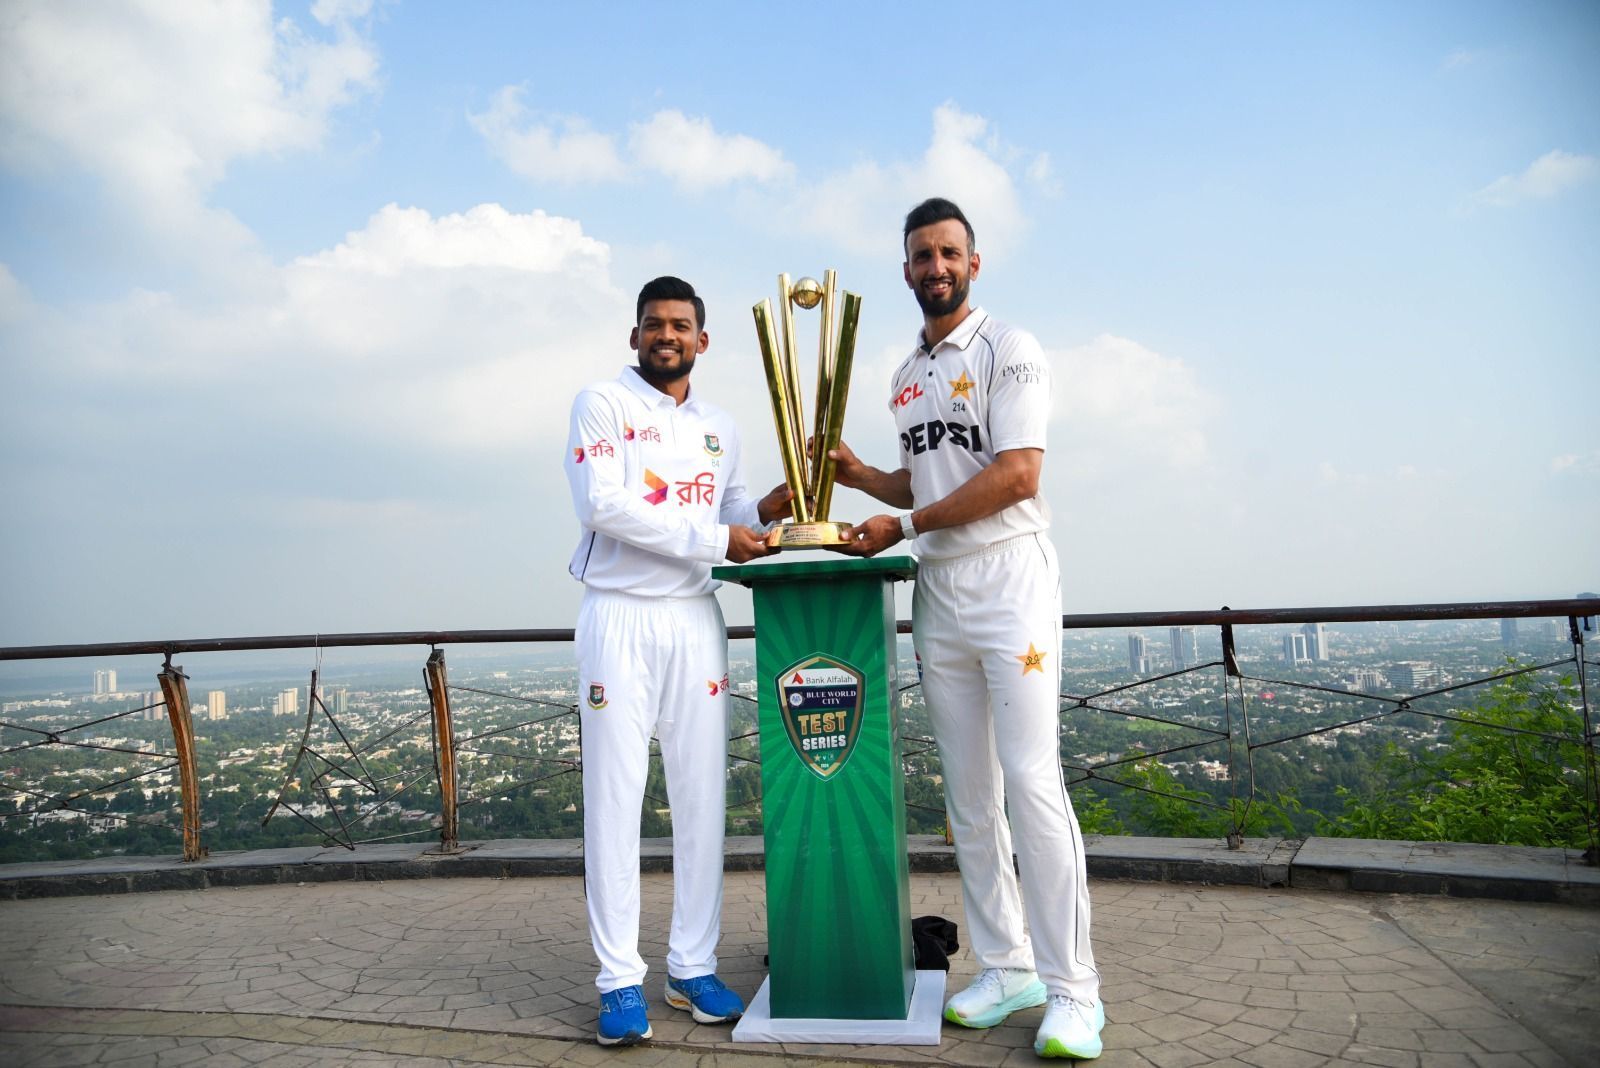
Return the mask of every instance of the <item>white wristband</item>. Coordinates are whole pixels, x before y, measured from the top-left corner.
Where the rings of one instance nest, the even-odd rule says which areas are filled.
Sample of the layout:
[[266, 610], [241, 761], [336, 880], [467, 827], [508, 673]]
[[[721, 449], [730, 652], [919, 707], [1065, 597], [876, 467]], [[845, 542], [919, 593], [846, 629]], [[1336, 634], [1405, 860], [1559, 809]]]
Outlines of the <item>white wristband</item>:
[[905, 540], [912, 540], [916, 538], [918, 533], [915, 529], [912, 518], [912, 514], [908, 512], [900, 517], [900, 529]]

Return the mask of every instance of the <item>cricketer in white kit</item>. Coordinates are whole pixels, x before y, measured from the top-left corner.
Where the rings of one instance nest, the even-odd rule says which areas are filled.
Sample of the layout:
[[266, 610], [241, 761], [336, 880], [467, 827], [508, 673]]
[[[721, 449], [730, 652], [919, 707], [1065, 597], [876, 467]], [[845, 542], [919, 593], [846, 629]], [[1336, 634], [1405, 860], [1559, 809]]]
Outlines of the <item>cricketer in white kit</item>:
[[[853, 555], [872, 555], [907, 538], [918, 540], [919, 568], [913, 602], [914, 641], [921, 664], [924, 696], [943, 765], [947, 807], [961, 874], [970, 944], [982, 970], [975, 983], [948, 1000], [945, 1017], [961, 1026], [992, 1027], [1018, 1009], [1047, 1005], [1034, 1045], [1039, 1056], [1087, 1059], [1100, 1055], [1104, 1016], [1092, 946], [1083, 842], [1059, 764], [1060, 573], [1048, 532], [1049, 511], [1038, 490], [1051, 403], [1049, 366], [1036, 339], [969, 304], [970, 284], [981, 268], [970, 225], [955, 203], [935, 198], [913, 208], [905, 223], [905, 278], [925, 316], [916, 347], [894, 373], [889, 404], [899, 435], [899, 469], [889, 473], [865, 464], [844, 444], [835, 453], [839, 480], [909, 513], [875, 516], [848, 531]], [[1012, 861], [1014, 844], [1021, 871], [1021, 894]]]
[[600, 964], [598, 1040], [602, 1045], [629, 1045], [652, 1036], [641, 988], [647, 969], [638, 949], [640, 901], [639, 837], [650, 737], [659, 738], [673, 825], [674, 906], [669, 941], [666, 1001], [704, 1023], [738, 1019], [744, 1004], [715, 977], [722, 894], [728, 675], [725, 628], [709, 571], [719, 561], [745, 562], [771, 552], [751, 526], [768, 523], [783, 511], [790, 494], [782, 487], [758, 502], [748, 496], [741, 478], [739, 437], [731, 417], [691, 392], [688, 375], [708, 343], [702, 302], [688, 282], [667, 276], [648, 283], [639, 294], [631, 340], [639, 365], [579, 392], [572, 408], [565, 467], [582, 532], [568, 569], [585, 587], [576, 633], [583, 767], [585, 885], [592, 942]]

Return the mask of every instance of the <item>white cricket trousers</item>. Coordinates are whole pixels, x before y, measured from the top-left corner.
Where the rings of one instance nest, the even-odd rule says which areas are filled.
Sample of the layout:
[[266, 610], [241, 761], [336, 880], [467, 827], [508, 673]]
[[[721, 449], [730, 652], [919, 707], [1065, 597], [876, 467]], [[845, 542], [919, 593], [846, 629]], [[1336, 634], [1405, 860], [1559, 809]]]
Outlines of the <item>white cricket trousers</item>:
[[647, 598], [609, 591], [586, 590], [574, 636], [579, 673], [583, 772], [585, 885], [591, 937], [601, 967], [596, 984], [601, 993], [641, 983], [647, 970], [638, 948], [640, 913], [640, 822], [652, 732], [660, 741], [673, 833], [674, 902], [667, 963], [669, 975], [683, 980], [715, 972], [722, 892], [727, 744], [726, 633], [720, 608], [712, 595], [690, 598]]
[[[945, 796], [961, 876], [969, 943], [981, 968], [1036, 969], [1049, 992], [1092, 1002], [1098, 1000], [1099, 980], [1090, 940], [1090, 910], [1082, 836], [1066, 790], [1059, 758], [1059, 694], [1061, 627], [1060, 575], [1054, 548], [1044, 534], [1012, 538], [959, 558], [920, 562], [913, 600], [914, 643], [920, 658], [924, 698], [943, 765]], [[1020, 893], [1013, 862], [1013, 829], [1022, 882]]]

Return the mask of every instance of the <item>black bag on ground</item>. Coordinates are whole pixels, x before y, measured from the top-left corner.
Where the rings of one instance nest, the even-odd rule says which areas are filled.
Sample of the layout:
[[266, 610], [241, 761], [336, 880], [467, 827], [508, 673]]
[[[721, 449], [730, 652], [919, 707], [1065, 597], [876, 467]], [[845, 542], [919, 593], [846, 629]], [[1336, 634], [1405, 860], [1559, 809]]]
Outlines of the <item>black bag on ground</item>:
[[916, 970], [935, 970], [950, 971], [949, 955], [960, 949], [957, 935], [958, 929], [955, 923], [938, 916], [925, 916], [912, 919], [911, 923], [915, 965]]

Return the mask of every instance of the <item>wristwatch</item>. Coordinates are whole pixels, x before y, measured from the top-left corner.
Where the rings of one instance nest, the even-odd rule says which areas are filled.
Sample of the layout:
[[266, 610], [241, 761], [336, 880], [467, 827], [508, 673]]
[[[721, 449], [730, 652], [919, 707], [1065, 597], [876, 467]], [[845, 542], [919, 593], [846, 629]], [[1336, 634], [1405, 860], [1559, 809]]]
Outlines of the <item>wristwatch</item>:
[[912, 514], [908, 512], [900, 517], [900, 529], [905, 540], [912, 540], [916, 538], [918, 533], [913, 523]]

